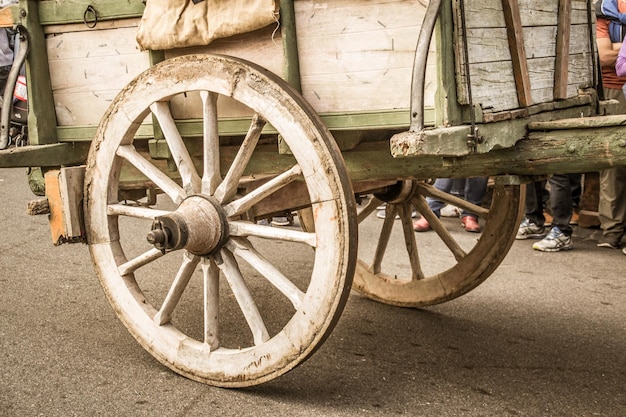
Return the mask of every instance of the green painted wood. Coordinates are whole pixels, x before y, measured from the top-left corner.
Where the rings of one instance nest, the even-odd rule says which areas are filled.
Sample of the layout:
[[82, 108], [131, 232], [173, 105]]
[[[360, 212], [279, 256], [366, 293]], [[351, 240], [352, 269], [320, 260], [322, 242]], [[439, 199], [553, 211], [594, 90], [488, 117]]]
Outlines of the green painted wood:
[[[154, 51], [150, 50], [149, 53], [149, 58], [150, 66], [153, 66], [165, 60], [165, 51], [162, 50], [158, 51]], [[156, 116], [152, 115], [152, 127], [153, 131], [152, 136], [153, 140], [164, 140], [164, 135], [156, 117]]]
[[[432, 155], [407, 158], [393, 158], [389, 151], [389, 141], [364, 142], [351, 151], [342, 152], [351, 182], [377, 182], [390, 180], [444, 178], [460, 178], [476, 176], [495, 176], [508, 175], [526, 177], [542, 176], [557, 173], [568, 173], [596, 171], [615, 166], [626, 166], [626, 143], [623, 126], [616, 125], [597, 128], [556, 130], [548, 132], [531, 132], [530, 137], [521, 140], [512, 148], [493, 150], [486, 154], [473, 154], [462, 157], [444, 157]], [[260, 145], [246, 168], [246, 174], [258, 177], [281, 173], [290, 168], [294, 162], [290, 155], [281, 155], [276, 153], [276, 145]], [[225, 146], [221, 148], [222, 167], [228, 167], [236, 154], [238, 147]]]
[[93, 7], [96, 13], [98, 21], [110, 20], [141, 17], [145, 7], [142, 0], [126, 0], [122, 1], [100, 0], [72, 0], [54, 1], [47, 0], [35, 2], [39, 4], [39, 9], [41, 24], [45, 25], [79, 23], [84, 23], [86, 17], [91, 22], [93, 14], [87, 10], [89, 6]]
[[[348, 131], [402, 129], [408, 128], [409, 122], [409, 109], [404, 109], [370, 112], [326, 114], [320, 115], [326, 126], [332, 131]], [[90, 141], [94, 137], [97, 126], [63, 126], [57, 128], [57, 134], [60, 142], [81, 141]], [[234, 136], [245, 135], [251, 122], [246, 118], [239, 119], [222, 119], [219, 123], [220, 134], [224, 136]], [[202, 129], [202, 120], [188, 120], [176, 122], [183, 137], [196, 137], [201, 135]], [[151, 125], [141, 125], [136, 137], [143, 139], [150, 139], [154, 137]], [[428, 108], [426, 112], [428, 125], [434, 124], [434, 109]], [[275, 134], [276, 132], [270, 125], [263, 130], [267, 134]]]
[[[590, 128], [566, 128], [552, 131], [530, 132], [529, 137], [520, 141], [511, 148], [493, 150], [486, 154], [474, 154], [459, 158], [430, 155], [408, 158], [393, 158], [389, 153], [389, 141], [363, 142], [353, 150], [342, 153], [352, 182], [448, 177], [457, 178], [488, 175], [504, 175], [535, 176], [562, 173], [596, 171], [615, 166], [626, 166], [626, 141], [624, 137], [624, 127], [618, 123], [612, 126], [590, 124]], [[78, 164], [86, 159], [88, 143], [75, 143], [19, 148], [0, 151], [0, 167], [48, 166], [52, 160], [55, 164]], [[258, 149], [247, 168], [247, 173], [268, 175], [280, 173], [292, 166], [293, 158], [288, 155], [277, 155], [276, 145], [261, 145]], [[220, 149], [224, 167], [228, 166], [236, 154], [237, 148], [225, 146]]]
[[[626, 166], [626, 142], [623, 138], [624, 127], [612, 126], [598, 129], [573, 129], [534, 133], [511, 148], [494, 150], [486, 154], [474, 154], [457, 158], [449, 158], [437, 156], [424, 156], [409, 158], [393, 158], [389, 151], [389, 143], [385, 141], [361, 143], [356, 149], [342, 153], [352, 182], [435, 178], [509, 175], [529, 177], [561, 173], [569, 173], [595, 171], [618, 165]], [[289, 168], [294, 161], [287, 155], [276, 155], [275, 146], [267, 145], [255, 154], [246, 172], [256, 174], [278, 174]], [[225, 165], [234, 157], [235, 148], [224, 149], [223, 156]]]
[[39, 20], [38, 1], [30, 0], [22, 0], [20, 3], [21, 11], [19, 23], [27, 29], [29, 36], [30, 49], [26, 65], [26, 71], [29, 110], [28, 116], [29, 136], [30, 143], [34, 145], [55, 143], [57, 141], [56, 134], [56, 117], [49, 72], [47, 49], [43, 30]]
[[451, 1], [444, 1], [442, 4], [439, 19], [435, 28], [435, 38], [437, 54], [438, 81], [437, 92], [435, 98], [435, 108], [436, 108], [434, 124], [437, 126], [448, 125], [457, 125], [463, 122], [462, 110], [457, 100], [456, 80], [455, 53], [453, 42], [454, 38], [453, 34], [454, 22]]
[[458, 158], [429, 155], [405, 158], [394, 158], [387, 151], [388, 143], [371, 143], [363, 144], [356, 150], [342, 153], [352, 181], [404, 179], [455, 178], [501, 175], [536, 176], [560, 173], [580, 173], [600, 170], [615, 166], [626, 166], [626, 141], [624, 137], [624, 126], [612, 126], [599, 128], [581, 129], [566, 129], [547, 132], [531, 132], [529, 137], [519, 141], [514, 147], [493, 150], [485, 154], [473, 154]]
[[[97, 126], [62, 126], [57, 128], [57, 135], [59, 142], [90, 142], [95, 136], [97, 130]], [[150, 139], [154, 137], [152, 126], [147, 124], [139, 126], [136, 136], [139, 139]]]
[[556, 108], [552, 105], [552, 110], [528, 115], [524, 117], [516, 118], [510, 116], [500, 121], [477, 124], [477, 141], [476, 146], [468, 145], [468, 137], [471, 132], [470, 125], [449, 126], [430, 129], [426, 129], [420, 132], [409, 131], [400, 133], [392, 138], [390, 143], [391, 153], [394, 157], [413, 157], [429, 155], [444, 156], [464, 156], [471, 153], [484, 154], [494, 149], [511, 147], [527, 136], [528, 127], [543, 123], [550, 123], [555, 124], [559, 119], [563, 123], [576, 124], [579, 128], [586, 123], [582, 119], [589, 119], [596, 114], [596, 108], [594, 104], [561, 108]]
[[299, 92], [301, 92], [301, 86], [300, 67], [298, 51], [295, 12], [293, 0], [280, 0], [280, 7], [281, 31], [283, 42], [283, 47], [285, 58], [284, 76], [286, 81]]
[[61, 144], [51, 144], [16, 148], [12, 148], [0, 151], [0, 168], [33, 167], [54, 167], [64, 165], [75, 165], [85, 163], [87, 156], [89, 147], [89, 143], [80, 143], [72, 144], [65, 143]]

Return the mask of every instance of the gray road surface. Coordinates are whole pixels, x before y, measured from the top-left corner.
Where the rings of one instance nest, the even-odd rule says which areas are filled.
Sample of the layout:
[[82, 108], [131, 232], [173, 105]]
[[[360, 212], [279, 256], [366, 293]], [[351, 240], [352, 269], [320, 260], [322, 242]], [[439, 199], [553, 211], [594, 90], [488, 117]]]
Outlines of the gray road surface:
[[403, 309], [372, 302], [353, 292], [345, 311], [330, 338], [309, 361], [288, 374], [259, 387], [237, 390], [212, 388], [180, 377], [157, 362], [136, 343], [114, 314], [100, 289], [85, 245], [51, 246], [46, 216], [28, 217], [24, 211], [30, 198], [24, 169], [0, 170], [0, 416], [357, 416], [370, 415], [399, 416], [626, 416], [626, 257], [619, 251], [595, 248], [598, 230], [577, 229], [573, 252], [548, 254], [531, 251], [530, 242], [517, 241], [497, 272], [473, 292], [443, 305], [422, 309]]

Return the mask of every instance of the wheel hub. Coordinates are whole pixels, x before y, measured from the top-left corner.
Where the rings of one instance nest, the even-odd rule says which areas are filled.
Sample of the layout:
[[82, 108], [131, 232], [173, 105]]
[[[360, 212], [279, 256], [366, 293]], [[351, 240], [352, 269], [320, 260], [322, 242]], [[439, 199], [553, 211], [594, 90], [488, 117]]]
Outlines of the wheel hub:
[[175, 211], [166, 215], [157, 217], [154, 221], [151, 230], [147, 236], [147, 241], [163, 252], [184, 249], [195, 255], [207, 255], [221, 248], [228, 238], [228, 224], [226, 216], [218, 203], [211, 199], [203, 196], [195, 195], [185, 199]]
[[417, 185], [417, 181], [409, 180], [405, 180], [399, 181], [394, 185], [389, 187], [384, 193], [380, 193], [374, 194], [375, 197], [384, 202], [394, 204], [398, 204], [410, 201], [411, 197], [416, 193], [418, 189]]

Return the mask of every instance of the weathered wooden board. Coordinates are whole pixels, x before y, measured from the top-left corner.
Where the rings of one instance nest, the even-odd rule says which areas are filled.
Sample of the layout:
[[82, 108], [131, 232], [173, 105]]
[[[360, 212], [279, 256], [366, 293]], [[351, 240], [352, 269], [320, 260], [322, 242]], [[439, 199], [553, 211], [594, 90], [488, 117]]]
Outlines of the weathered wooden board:
[[[504, 16], [502, 13], [502, 0], [483, 0], [479, 1], [465, 1], [466, 18], [468, 28], [487, 27], [505, 27]], [[557, 22], [558, 4], [558, 0], [518, 0], [521, 13], [521, 22], [524, 27], [549, 26], [556, 26]], [[572, 4], [572, 24], [584, 24], [587, 20], [587, 0], [571, 0]]]
[[[297, 0], [295, 4], [298, 50], [303, 95], [319, 113], [357, 112], [409, 108], [412, 70], [418, 34], [425, 8], [419, 0], [380, 0], [364, 2], [359, 0], [325, 1]], [[227, 39], [219, 40], [206, 47], [190, 48], [166, 52], [166, 57], [198, 52], [220, 53], [240, 57], [259, 64], [281, 76], [284, 63], [281, 34], [274, 26], [263, 30]], [[177, 101], [181, 110], [177, 115], [200, 115], [199, 98], [188, 97]], [[434, 92], [436, 84], [435, 62], [432, 58], [429, 78], [427, 106], [434, 106]], [[236, 116], [246, 111], [224, 103], [221, 115]]]
[[[221, 54], [245, 59], [263, 67], [282, 77], [283, 73], [284, 60], [281, 33], [276, 27], [271, 26], [257, 31], [214, 41], [208, 46], [170, 50], [165, 52], [165, 57], [170, 58], [186, 54], [206, 53]], [[202, 118], [202, 104], [198, 94], [189, 94], [184, 97], [176, 97], [173, 101], [172, 111], [175, 118]], [[219, 103], [219, 117], [237, 117], [251, 114], [250, 110], [221, 96]]]
[[[303, 94], [319, 113], [350, 113], [409, 108], [412, 70], [417, 39], [425, 8], [420, 0], [377, 0], [365, 2], [357, 0], [327, 1], [297, 0], [295, 4], [299, 54]], [[139, 50], [135, 40], [138, 19], [127, 19], [122, 23], [114, 21], [102, 22], [94, 31], [81, 24], [57, 25], [46, 27], [51, 80], [59, 126], [96, 125], [115, 95], [135, 76], [149, 66], [148, 54]], [[284, 55], [280, 28], [272, 26], [258, 31], [216, 41], [208, 46], [165, 51], [165, 58], [186, 54], [207, 52], [230, 55], [247, 59], [283, 77]], [[195, 118], [201, 116], [201, 106], [198, 96], [175, 99], [174, 113], [176, 118]], [[236, 117], [250, 113], [246, 110], [222, 98], [220, 102], [220, 116], [225, 117]], [[429, 81], [426, 105], [433, 106], [436, 82], [434, 58], [429, 67]]]
[[[465, 2], [465, 19], [467, 27], [467, 41], [473, 102], [481, 105], [483, 109], [496, 112], [520, 107], [515, 88], [515, 82], [502, 5], [502, 0], [487, 0], [480, 2]], [[519, 0], [524, 46], [527, 59], [528, 75], [533, 105], [554, 100], [554, 84], [559, 0]], [[580, 86], [591, 86], [593, 81], [593, 62], [587, 18], [587, 3], [583, 0], [572, 0], [571, 20], [567, 80], [567, 97], [575, 97]], [[461, 66], [459, 66], [458, 91], [460, 104], [468, 104], [467, 85]], [[463, 55], [458, 50], [457, 59], [462, 61]], [[459, 45], [463, 44], [462, 39], [458, 38]]]
[[46, 39], [51, 81], [57, 116], [58, 126], [97, 125], [111, 102], [121, 89], [137, 75], [149, 67], [148, 53], [140, 51], [134, 40], [136, 27], [132, 26], [106, 29], [90, 30], [83, 25], [69, 25], [69, 27], [59, 26], [59, 30], [67, 30], [61, 33], [48, 34]]
[[[426, 9], [425, 2], [417, 0], [370, 0], [318, 1], [298, 0], [295, 5], [303, 94], [319, 112], [326, 112], [404, 108], [409, 108], [412, 71], [419, 29]], [[436, 85], [434, 57], [430, 62], [426, 106], [434, 105], [434, 93]]]
[[[295, 11], [303, 95], [319, 113], [354, 113], [409, 108], [415, 47], [426, 6], [421, 0], [351, 0], [331, 1], [295, 0]], [[103, 22], [95, 31], [79, 24], [51, 26], [46, 28], [51, 80], [59, 126], [96, 125], [115, 95], [134, 77], [149, 66], [148, 53], [140, 50], [135, 41], [137, 19], [125, 19], [123, 23]], [[467, 38], [473, 101], [488, 111], [496, 112], [519, 108], [501, 0], [486, 0], [482, 2], [466, 2]], [[552, 101], [554, 96], [554, 77], [559, 0], [519, 0], [532, 104]], [[217, 41], [206, 47], [166, 51], [166, 57], [199, 52], [219, 53], [245, 58], [282, 76], [285, 63], [280, 28], [269, 27], [259, 31]], [[572, 0], [572, 21], [566, 92], [568, 97], [576, 97], [579, 86], [589, 86], [592, 81], [592, 58], [585, 0]], [[201, 113], [198, 97], [191, 96], [176, 101], [175, 116], [179, 118], [197, 118]], [[428, 107], [434, 106], [436, 85], [436, 51], [431, 48], [424, 103]], [[227, 117], [237, 117], [250, 112], [222, 99], [220, 115]], [[464, 79], [459, 65], [459, 102], [468, 104]]]

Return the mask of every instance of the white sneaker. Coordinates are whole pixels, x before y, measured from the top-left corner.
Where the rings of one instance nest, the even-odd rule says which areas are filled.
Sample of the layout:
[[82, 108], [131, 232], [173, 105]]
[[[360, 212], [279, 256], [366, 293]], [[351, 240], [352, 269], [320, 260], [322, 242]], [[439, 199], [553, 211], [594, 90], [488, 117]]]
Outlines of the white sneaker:
[[[381, 219], [385, 219], [386, 215], [386, 211], [384, 207], [383, 209], [378, 209], [378, 211], [376, 215], [376, 217]], [[416, 212], [418, 211], [414, 210], [412, 212], [412, 218], [417, 218], [418, 213]], [[396, 220], [400, 219], [400, 217], [397, 213], [395, 217]]]
[[557, 226], [553, 227], [545, 238], [533, 244], [532, 249], [545, 252], [554, 252], [573, 249], [572, 241], [571, 236], [565, 236], [562, 232]]
[[461, 209], [455, 206], [448, 204], [447, 205], [443, 207], [440, 211], [440, 215], [443, 217], [460, 217], [461, 215]]

